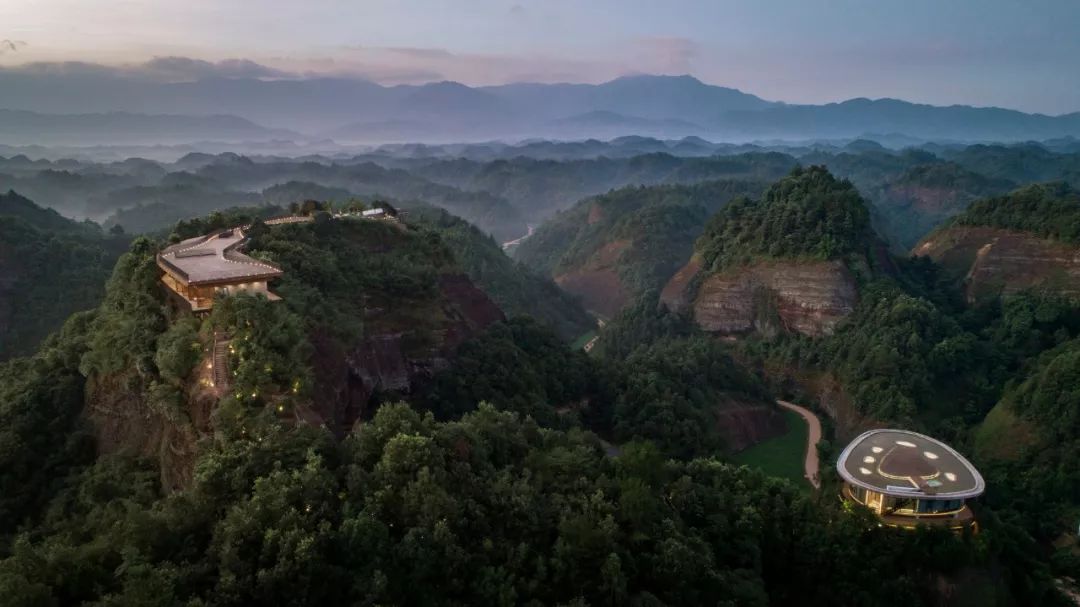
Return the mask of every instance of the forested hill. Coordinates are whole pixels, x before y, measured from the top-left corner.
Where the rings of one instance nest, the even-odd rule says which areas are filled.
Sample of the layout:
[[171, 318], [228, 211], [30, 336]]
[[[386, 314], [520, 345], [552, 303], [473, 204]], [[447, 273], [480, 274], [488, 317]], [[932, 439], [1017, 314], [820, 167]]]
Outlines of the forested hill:
[[0, 195], [0, 360], [34, 351], [41, 340], [61, 326], [68, 316], [77, 311], [96, 307], [104, 293], [104, 285], [116, 259], [126, 247], [128, 240], [121, 234], [104, 234], [97, 224], [74, 222], [13, 192]]
[[892, 268], [893, 262], [883, 243], [872, 230], [869, 210], [852, 183], [836, 178], [821, 166], [798, 168], [768, 188], [759, 199], [739, 198], [721, 209], [710, 219], [695, 244], [694, 254], [688, 263], [670, 278], [661, 294], [661, 300], [669, 309], [690, 314], [698, 326], [706, 331], [732, 336], [758, 332], [769, 334], [788, 332], [817, 336], [831, 333], [839, 322], [853, 311], [861, 284]]
[[967, 210], [924, 238], [913, 250], [914, 254], [931, 257], [949, 271], [956, 282], [962, 282], [966, 297], [971, 301], [985, 301], [1029, 289], [1052, 292], [1073, 297], [1080, 295], [1080, 194], [1071, 185], [1060, 183], [1034, 184], [1003, 195], [975, 201]]
[[849, 182], [837, 179], [820, 165], [807, 168], [797, 168], [788, 176], [769, 187], [758, 202], [742, 199], [722, 209], [712, 218], [695, 247], [706, 271], [716, 271], [762, 259], [793, 259], [828, 260], [855, 253], [864, 253], [874, 240], [868, 209], [853, 185]]
[[408, 221], [436, 231], [471, 279], [493, 299], [508, 316], [531, 316], [554, 330], [567, 341], [571, 341], [595, 327], [595, 320], [589, 316], [576, 298], [562, 290], [549, 278], [509, 258], [493, 238], [467, 222], [442, 210], [428, 208], [412, 210]]
[[701, 231], [708, 216], [737, 196], [756, 195], [765, 187], [761, 182], [722, 180], [696, 184], [622, 188], [604, 195], [588, 198], [543, 225], [519, 246], [513, 255], [525, 264], [554, 278], [565, 289], [582, 297], [586, 307], [607, 316], [612, 315], [633, 298], [650, 289], [658, 289], [690, 256], [694, 240]]
[[879, 184], [868, 185], [862, 188], [876, 209], [875, 222], [883, 236], [887, 236], [903, 250], [908, 250], [923, 237], [950, 218], [964, 211], [976, 200], [1005, 193], [1015, 189], [1016, 184], [1008, 179], [991, 177], [969, 170], [954, 162], [935, 162], [927, 164], [918, 164]]
[[[612, 323], [627, 339], [598, 359], [571, 350], [549, 331], [529, 319], [506, 319], [462, 274], [462, 265], [436, 231], [419, 226], [318, 216], [310, 223], [268, 226], [236, 213], [185, 222], [175, 228], [175, 239], [252, 221], [249, 255], [281, 264], [280, 303], [246, 295], [220, 299], [208, 319], [173, 313], [165, 304], [154, 259], [160, 244], [140, 237], [118, 261], [101, 307], [75, 316], [33, 356], [0, 365], [0, 496], [0, 590], [9, 605], [111, 604], [274, 605], [286, 598], [294, 604], [628, 604], [837, 605], [937, 605], [946, 596], [975, 596], [986, 602], [1056, 604], [1048, 567], [1014, 524], [986, 516], [983, 536], [883, 528], [863, 511], [848, 511], [781, 480], [724, 462], [738, 434], [757, 418], [767, 436], [778, 414], [761, 379], [739, 366], [729, 347], [645, 301]], [[212, 345], [227, 338], [228, 387], [211, 382]]]
[[966, 211], [954, 218], [951, 225], [966, 226], [985, 226], [1022, 231], [1071, 244], [1080, 244], [1080, 192], [1066, 183], [1059, 182], [1032, 185], [1015, 191], [1007, 195], [983, 199], [971, 204]]

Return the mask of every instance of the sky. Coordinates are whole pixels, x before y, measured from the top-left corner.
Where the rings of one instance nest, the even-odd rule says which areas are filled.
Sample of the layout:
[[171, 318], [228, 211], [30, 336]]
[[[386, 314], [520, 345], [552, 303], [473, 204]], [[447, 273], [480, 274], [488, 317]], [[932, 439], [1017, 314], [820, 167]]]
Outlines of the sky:
[[[70, 61], [132, 66], [155, 58], [182, 57], [206, 61], [247, 60], [273, 69], [258, 75], [329, 75], [362, 77], [386, 84], [453, 80], [476, 86], [512, 82], [600, 82], [631, 73], [691, 74], [708, 83], [733, 87], [770, 99], [798, 103], [820, 103], [858, 97], [890, 97], [925, 103], [997, 106], [1053, 114], [1080, 111], [1080, 0], [259, 0], [0, 0], [0, 66]], [[232, 69], [248, 64], [230, 61]]]

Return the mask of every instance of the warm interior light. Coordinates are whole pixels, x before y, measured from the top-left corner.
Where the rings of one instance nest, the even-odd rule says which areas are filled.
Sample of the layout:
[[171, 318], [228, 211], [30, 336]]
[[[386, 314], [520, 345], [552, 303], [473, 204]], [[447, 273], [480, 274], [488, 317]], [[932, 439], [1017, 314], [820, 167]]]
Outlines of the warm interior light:
[[884, 450], [883, 448], [878, 446], [875, 446], [871, 448], [872, 452], [876, 454], [880, 453]]
[[875, 462], [875, 458], [872, 456], [866, 456], [863, 458], [863, 462], [867, 464], [871, 464]]
[[935, 460], [938, 459], [938, 455], [932, 452], [928, 451], [924, 451], [923, 454], [927, 459]]
[[870, 469], [864, 467], [860, 467], [859, 470], [863, 475], [869, 475], [873, 473]]
[[913, 443], [908, 441], [898, 440], [895, 444], [902, 446], [912, 448], [916, 447], [917, 446]]

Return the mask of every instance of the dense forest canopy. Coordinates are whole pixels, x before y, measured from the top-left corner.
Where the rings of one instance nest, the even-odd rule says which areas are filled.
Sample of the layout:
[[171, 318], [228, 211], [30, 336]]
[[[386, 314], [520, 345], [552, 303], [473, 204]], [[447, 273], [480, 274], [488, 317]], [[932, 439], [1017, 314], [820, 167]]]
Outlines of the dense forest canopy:
[[[98, 296], [28, 356], [0, 364], [0, 592], [14, 605], [478, 604], [811, 605], [1063, 604], [1054, 580], [1080, 576], [1072, 529], [1080, 509], [1080, 482], [1072, 467], [1080, 434], [1074, 392], [1080, 308], [1068, 295], [1029, 291], [970, 306], [930, 259], [899, 259], [860, 282], [856, 309], [829, 334], [814, 338], [784, 333], [721, 341], [658, 303], [657, 288], [690, 256], [693, 238], [708, 269], [717, 270], [764, 258], [834, 259], [864, 252], [876, 242], [872, 210], [852, 182], [815, 166], [795, 169], [770, 187], [746, 178], [624, 188], [582, 200], [522, 242], [520, 253], [530, 269], [511, 261], [487, 231], [419, 202], [406, 222], [332, 219], [333, 203], [299, 205], [312, 222], [268, 227], [260, 220], [286, 211], [276, 204], [215, 212], [130, 242]], [[839, 506], [831, 463], [843, 439], [827, 418], [820, 492], [731, 464], [724, 414], [775, 413], [777, 396], [815, 405], [808, 381], [835, 383], [854, 415], [872, 425], [897, 425], [937, 435], [972, 456], [991, 488], [977, 508], [978, 535], [886, 529], [862, 509]], [[280, 265], [286, 274], [271, 286], [284, 302], [249, 296], [221, 298], [208, 318], [195, 318], [167, 306], [154, 257], [165, 242], [250, 223], [248, 254]], [[581, 265], [614, 240], [631, 242], [615, 266], [636, 296], [600, 330], [588, 354], [566, 343], [593, 324], [579, 304], [543, 276]], [[960, 218], [1074, 242], [1067, 221], [1076, 192], [1051, 184], [976, 203]], [[997, 186], [922, 151], [894, 153], [861, 144], [840, 155], [851, 170], [906, 175], [899, 182], [974, 189]], [[100, 247], [129, 240], [19, 202], [9, 229]], [[268, 169], [243, 158], [188, 158], [196, 180], [255, 184]], [[219, 334], [229, 336], [229, 390], [208, 390], [204, 362]], [[290, 196], [353, 192], [298, 179], [266, 188], [283, 207]], [[345, 171], [398, 178], [407, 169], [310, 163], [299, 174]], [[785, 165], [791, 156], [731, 158], [738, 170]], [[723, 164], [648, 157], [638, 162], [667, 164], [672, 173]], [[150, 166], [124, 169], [153, 179]]]
[[[707, 217], [734, 198], [761, 192], [764, 185], [754, 181], [721, 180], [704, 182], [693, 185], [671, 185], [621, 188], [603, 195], [587, 198], [543, 225], [520, 245], [513, 255], [528, 266], [555, 277], [600, 264], [611, 267], [626, 290], [633, 296], [661, 287], [671, 275], [691, 257], [693, 241], [701, 231]], [[603, 258], [612, 249], [622, 250], [612, 262]]]
[[864, 251], [870, 242], [872, 233], [868, 210], [852, 183], [836, 179], [825, 167], [814, 166], [807, 168], [797, 168], [788, 176], [768, 188], [758, 203], [744, 198], [730, 204], [712, 217], [695, 246], [706, 268], [714, 271], [760, 258], [788, 258], [829, 259]]
[[0, 361], [15, 355], [32, 353], [44, 338], [59, 327], [72, 313], [95, 307], [104, 295], [104, 284], [114, 263], [129, 241], [122, 233], [105, 233], [95, 224], [74, 222], [13, 192], [0, 195]]
[[953, 225], [987, 226], [1022, 231], [1072, 244], [1080, 243], [1080, 192], [1065, 183], [1052, 183], [1031, 185], [1014, 191], [1007, 195], [978, 200], [953, 220]]

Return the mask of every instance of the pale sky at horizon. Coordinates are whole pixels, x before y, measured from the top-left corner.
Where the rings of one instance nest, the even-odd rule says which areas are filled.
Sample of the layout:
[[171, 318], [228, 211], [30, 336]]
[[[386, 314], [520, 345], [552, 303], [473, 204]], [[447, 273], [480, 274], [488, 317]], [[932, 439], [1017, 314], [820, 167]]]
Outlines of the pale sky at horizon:
[[760, 0], [756, 1], [702, 0], [604, 0], [588, 2], [565, 0], [185, 0], [0, 0], [0, 67], [56, 60], [132, 64], [163, 56], [182, 56], [212, 61], [240, 58], [291, 72], [363, 76], [384, 83], [455, 80], [474, 85], [522, 81], [599, 82], [630, 73], [691, 74], [706, 82], [737, 88], [766, 98], [798, 103], [819, 103], [857, 97], [893, 97], [934, 104], [992, 105], [1055, 114], [1080, 110], [1080, 0]]

